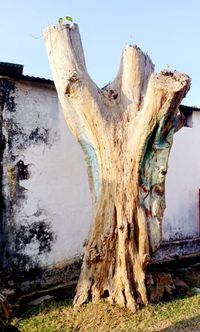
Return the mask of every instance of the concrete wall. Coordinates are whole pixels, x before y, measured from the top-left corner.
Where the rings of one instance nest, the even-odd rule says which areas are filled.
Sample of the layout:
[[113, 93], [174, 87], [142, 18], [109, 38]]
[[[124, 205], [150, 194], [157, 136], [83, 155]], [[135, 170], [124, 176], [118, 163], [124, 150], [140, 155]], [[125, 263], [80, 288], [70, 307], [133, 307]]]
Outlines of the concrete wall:
[[32, 276], [38, 273], [38, 269], [46, 268], [52, 265], [63, 265], [68, 260], [78, 259], [83, 254], [83, 242], [87, 238], [91, 216], [91, 206], [85, 164], [81, 150], [67, 127], [62, 114], [59, 110], [57, 96], [53, 86], [35, 83], [0, 80], [5, 94], [2, 113], [2, 131], [5, 143], [3, 155], [3, 187], [2, 196], [4, 207], [4, 226], [2, 231], [4, 238], [4, 269], [22, 277], [29, 271]]
[[172, 148], [169, 160], [169, 167], [166, 182], [166, 205], [167, 205], [164, 216], [163, 227], [163, 237], [165, 241], [179, 239], [194, 238], [199, 236], [199, 199], [200, 177], [200, 112], [193, 112], [192, 119], [191, 128], [185, 127], [175, 134]]

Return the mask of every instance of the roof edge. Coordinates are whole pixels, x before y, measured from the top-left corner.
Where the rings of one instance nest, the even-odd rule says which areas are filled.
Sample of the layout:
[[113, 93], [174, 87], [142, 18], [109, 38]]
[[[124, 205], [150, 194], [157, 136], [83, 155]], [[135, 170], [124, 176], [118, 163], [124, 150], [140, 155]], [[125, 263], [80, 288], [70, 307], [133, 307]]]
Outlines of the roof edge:
[[[47, 85], [55, 86], [53, 80], [44, 78], [31, 76], [27, 75], [23, 75], [23, 70], [24, 66], [20, 64], [11, 63], [7, 62], [0, 62], [0, 76], [3, 76], [13, 78], [18, 80], [31, 82], [49, 84]], [[192, 106], [180, 105], [179, 108], [186, 118], [191, 115], [193, 111], [200, 112], [200, 108], [196, 106]]]
[[19, 80], [25, 80], [33, 82], [43, 83], [47, 84], [54, 85], [54, 83], [53, 81], [49, 79], [31, 76], [27, 75], [23, 75], [23, 70], [24, 66], [20, 64], [11, 63], [7, 62], [0, 62], [0, 76], [4, 76], [12, 78]]

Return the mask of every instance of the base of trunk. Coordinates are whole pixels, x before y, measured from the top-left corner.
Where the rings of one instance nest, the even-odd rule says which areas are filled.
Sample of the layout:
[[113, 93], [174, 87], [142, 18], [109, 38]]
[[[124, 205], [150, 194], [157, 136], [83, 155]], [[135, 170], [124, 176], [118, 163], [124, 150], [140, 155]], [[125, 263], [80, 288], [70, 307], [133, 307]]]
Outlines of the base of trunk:
[[148, 304], [148, 302], [145, 281], [145, 272], [140, 261], [139, 256], [134, 257], [134, 264], [132, 261], [128, 251], [123, 261], [121, 257], [110, 257], [109, 261], [95, 261], [89, 263], [87, 259], [88, 257], [88, 248], [83, 263], [82, 270], [77, 287], [76, 294], [74, 301], [74, 306], [80, 306], [91, 301], [95, 303], [102, 299], [106, 299], [110, 304], [117, 304], [122, 307], [128, 307], [133, 313], [140, 307]]

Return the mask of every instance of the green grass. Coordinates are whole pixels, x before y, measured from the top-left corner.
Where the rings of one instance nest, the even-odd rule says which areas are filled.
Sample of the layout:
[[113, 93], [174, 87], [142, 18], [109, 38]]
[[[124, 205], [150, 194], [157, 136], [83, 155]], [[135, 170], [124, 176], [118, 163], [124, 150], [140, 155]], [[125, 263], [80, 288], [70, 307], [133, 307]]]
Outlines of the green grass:
[[61, 302], [53, 302], [28, 311], [23, 317], [13, 322], [22, 332], [78, 332], [106, 332], [110, 331], [123, 332], [132, 332], [164, 331], [168, 332], [173, 331], [200, 331], [200, 294], [189, 297], [180, 298], [169, 302], [150, 305], [134, 314], [127, 310], [101, 302], [98, 304], [89, 304], [78, 309], [73, 309], [69, 301]]

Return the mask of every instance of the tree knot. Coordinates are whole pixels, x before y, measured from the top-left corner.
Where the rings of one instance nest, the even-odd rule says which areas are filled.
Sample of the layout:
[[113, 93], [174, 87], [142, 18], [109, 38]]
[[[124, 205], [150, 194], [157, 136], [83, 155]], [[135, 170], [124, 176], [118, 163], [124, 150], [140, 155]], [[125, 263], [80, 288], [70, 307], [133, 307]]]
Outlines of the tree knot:
[[76, 83], [80, 81], [79, 77], [78, 77], [77, 73], [74, 72], [70, 72], [71, 76], [68, 78], [67, 83], [65, 90], [64, 94], [65, 92], [65, 96], [66, 95], [69, 97], [74, 89], [73, 90], [74, 83]]

